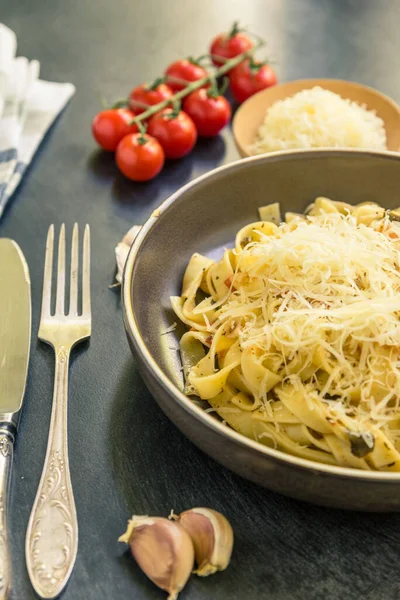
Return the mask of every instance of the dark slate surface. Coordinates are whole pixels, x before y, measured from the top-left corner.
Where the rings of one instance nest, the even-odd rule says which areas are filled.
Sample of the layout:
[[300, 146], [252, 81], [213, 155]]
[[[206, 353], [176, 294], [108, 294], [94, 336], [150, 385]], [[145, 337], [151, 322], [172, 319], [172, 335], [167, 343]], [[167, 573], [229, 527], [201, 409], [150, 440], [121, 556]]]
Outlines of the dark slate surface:
[[116, 541], [131, 513], [167, 514], [172, 506], [177, 511], [196, 505], [209, 505], [226, 513], [233, 525], [237, 539], [230, 569], [209, 579], [192, 578], [181, 598], [201, 599], [336, 600], [388, 600], [400, 598], [400, 584], [398, 574], [400, 516], [345, 513], [302, 504], [273, 494], [241, 480], [202, 454], [166, 419], [145, 388], [130, 355], [123, 329], [118, 294], [108, 289], [114, 270], [113, 247], [133, 222], [141, 223], [160, 202], [189, 179], [237, 157], [230, 131], [214, 141], [199, 145], [191, 157], [169, 166], [159, 178], [147, 185], [133, 185], [117, 174], [112, 157], [97, 153], [90, 135], [90, 120], [99, 107], [99, 96], [121, 97], [132, 84], [157, 76], [166, 64], [180, 56], [203, 54], [211, 36], [224, 29], [237, 17], [269, 40], [270, 57], [276, 61], [281, 80], [304, 77], [334, 77], [351, 79], [377, 87], [400, 101], [400, 77], [398, 72], [400, 3], [395, 0], [184, 0], [112, 0], [0, 0], [0, 19], [17, 31], [20, 54], [41, 60], [43, 79], [74, 82], [78, 93], [50, 131], [0, 225], [0, 235], [14, 237], [25, 251], [31, 270], [33, 302], [33, 346], [27, 394], [15, 458], [11, 517], [15, 583], [14, 600], [33, 600], [24, 559], [24, 536], [45, 453], [53, 380], [53, 353], [37, 341], [45, 235], [49, 223], [72, 225], [75, 220], [91, 223], [93, 255], [93, 333], [90, 346], [77, 351], [70, 372], [70, 458], [80, 529], [79, 556], [64, 599], [92, 600], [133, 598], [137, 600], [166, 597], [147, 580]]

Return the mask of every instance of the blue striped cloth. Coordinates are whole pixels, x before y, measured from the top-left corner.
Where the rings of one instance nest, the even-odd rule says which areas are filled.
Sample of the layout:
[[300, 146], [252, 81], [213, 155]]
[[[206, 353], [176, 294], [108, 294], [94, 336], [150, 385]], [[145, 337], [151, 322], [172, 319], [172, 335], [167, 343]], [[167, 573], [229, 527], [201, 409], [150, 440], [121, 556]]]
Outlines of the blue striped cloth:
[[54, 120], [75, 92], [75, 87], [69, 83], [55, 83], [38, 80], [40, 65], [37, 60], [30, 61], [24, 57], [15, 58], [16, 48], [16, 38], [14, 33], [4, 25], [0, 23], [0, 219], [9, 200], [19, 183], [27, 167], [31, 161], [46, 132]]

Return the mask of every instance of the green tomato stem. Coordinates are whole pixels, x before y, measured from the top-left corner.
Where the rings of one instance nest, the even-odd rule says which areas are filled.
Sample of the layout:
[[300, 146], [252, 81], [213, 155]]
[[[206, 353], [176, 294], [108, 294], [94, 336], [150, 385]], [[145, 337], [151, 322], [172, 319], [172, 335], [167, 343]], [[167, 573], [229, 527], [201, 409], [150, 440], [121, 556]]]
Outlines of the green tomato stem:
[[184, 79], [175, 77], [175, 76], [168, 75], [166, 78], [166, 82], [167, 86], [169, 83], [176, 83], [180, 85], [182, 85], [186, 87], [188, 85], [188, 81]]
[[219, 96], [220, 92], [217, 83], [216, 79], [215, 77], [210, 80], [210, 86], [207, 90], [206, 93], [209, 98], [215, 98]]
[[171, 120], [177, 118], [179, 115], [181, 106], [181, 102], [178, 100], [174, 100], [173, 103], [172, 107], [172, 111], [167, 115], [167, 118]]
[[203, 54], [205, 55], [201, 55], [195, 59], [197, 64], [201, 66], [202, 66], [202, 61], [203, 61], [210, 58], [210, 55], [208, 54]]
[[136, 123], [139, 131], [140, 136], [139, 134], [138, 141], [139, 145], [143, 145], [147, 143], [148, 140], [145, 135], [146, 133], [146, 129], [147, 129], [146, 125], [142, 123], [140, 121]]
[[241, 31], [243, 31], [243, 29], [240, 29], [239, 26], [239, 22], [237, 21], [236, 20], [233, 24], [231, 29], [228, 34], [228, 38], [232, 38], [233, 37]]
[[180, 100], [192, 92], [200, 88], [214, 79], [225, 74], [242, 62], [245, 59], [253, 55], [255, 51], [265, 44], [261, 39], [255, 46], [234, 58], [227, 60], [221, 67], [217, 68], [214, 72], [199, 80], [192, 82], [169, 98], [157, 104], [150, 107], [145, 111], [137, 116], [130, 122], [138, 124], [142, 121], [147, 119], [164, 108], [171, 105], [176, 101]]
[[111, 107], [112, 109], [125, 108], [129, 107], [129, 104], [127, 99], [125, 98], [126, 99], [121, 99], [116, 101]]
[[163, 77], [156, 78], [151, 84], [147, 85], [147, 89], [150, 90], [154, 90], [160, 85], [164, 83], [165, 83], [165, 76], [161, 76]]
[[216, 60], [220, 62], [225, 63], [230, 62], [228, 61], [233, 60], [222, 56], [214, 54], [210, 54], [211, 59]]
[[133, 100], [131, 101], [129, 101], [129, 106], [134, 112], [137, 106], [138, 109], [139, 108], [146, 110], [149, 108], [149, 105], [139, 101]]
[[219, 92], [220, 95], [224, 95], [227, 90], [229, 83], [229, 78], [225, 76], [222, 81], [222, 83], [220, 87]]

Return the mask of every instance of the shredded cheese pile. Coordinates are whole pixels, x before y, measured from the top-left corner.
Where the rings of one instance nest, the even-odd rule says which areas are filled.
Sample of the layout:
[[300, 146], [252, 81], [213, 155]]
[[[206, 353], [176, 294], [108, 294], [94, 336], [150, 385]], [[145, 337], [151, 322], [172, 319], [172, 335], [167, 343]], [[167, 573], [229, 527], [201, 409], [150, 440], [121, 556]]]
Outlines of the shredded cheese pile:
[[273, 104], [267, 111], [264, 122], [259, 129], [255, 142], [250, 149], [253, 154], [260, 154], [273, 151], [303, 148], [336, 147], [374, 149], [383, 150], [387, 149], [385, 128], [383, 120], [377, 116], [375, 112], [341, 97], [337, 94], [319, 87], [303, 90], [293, 96]]
[[[373, 418], [380, 425], [392, 419], [394, 411], [399, 409], [400, 387], [399, 355], [400, 341], [400, 243], [386, 234], [391, 225], [385, 221], [376, 228], [357, 223], [356, 217], [336, 213], [309, 217], [307, 221], [299, 221], [294, 229], [292, 223], [281, 225], [276, 236], [248, 244], [239, 257], [236, 274], [232, 283], [237, 289], [221, 309], [221, 320], [237, 314], [240, 304], [244, 307], [243, 314], [257, 309], [261, 311], [260, 317], [247, 320], [240, 332], [240, 345], [244, 348], [256, 345], [260, 357], [267, 359], [272, 350], [286, 375], [291, 377], [293, 370], [291, 363], [302, 364], [303, 373], [314, 364], [326, 364], [324, 375], [311, 378], [314, 387], [319, 391], [321, 398], [341, 396], [339, 402], [348, 414], [357, 415], [363, 421]], [[256, 282], [248, 293], [244, 285], [245, 281]], [[357, 404], [353, 403], [354, 395], [358, 395]], [[297, 372], [294, 381], [302, 372]]]
[[377, 204], [367, 203], [355, 206], [318, 197], [305, 215], [286, 213], [285, 222], [277, 226], [276, 204], [260, 210], [263, 220], [243, 227], [237, 234], [235, 248], [226, 250], [219, 262], [194, 254], [184, 276], [182, 296], [170, 298], [173, 308], [180, 319], [191, 328], [181, 339], [181, 352], [186, 381], [186, 391], [207, 400], [220, 416], [237, 431], [260, 442], [308, 459], [358, 468], [400, 471], [400, 226], [393, 220], [398, 211], [386, 211]]

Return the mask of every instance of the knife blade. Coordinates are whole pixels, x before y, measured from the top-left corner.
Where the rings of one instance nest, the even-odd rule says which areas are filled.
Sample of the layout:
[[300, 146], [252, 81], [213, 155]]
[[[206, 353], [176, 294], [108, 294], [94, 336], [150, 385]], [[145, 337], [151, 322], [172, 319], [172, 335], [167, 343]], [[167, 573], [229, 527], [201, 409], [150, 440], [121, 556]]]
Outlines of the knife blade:
[[16, 242], [6, 238], [0, 238], [0, 600], [8, 599], [11, 589], [12, 579], [11, 558], [7, 522], [9, 493], [14, 444], [25, 391], [29, 360], [31, 332], [31, 296], [29, 270], [24, 255]]

